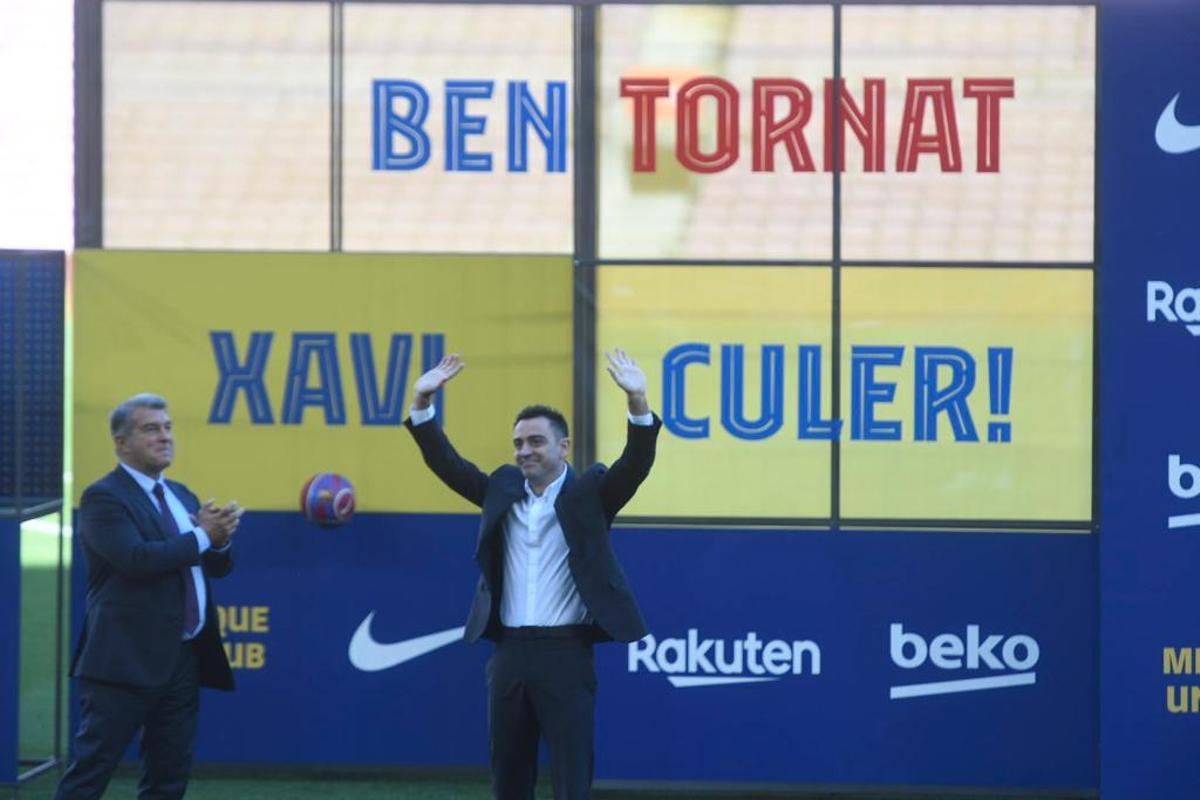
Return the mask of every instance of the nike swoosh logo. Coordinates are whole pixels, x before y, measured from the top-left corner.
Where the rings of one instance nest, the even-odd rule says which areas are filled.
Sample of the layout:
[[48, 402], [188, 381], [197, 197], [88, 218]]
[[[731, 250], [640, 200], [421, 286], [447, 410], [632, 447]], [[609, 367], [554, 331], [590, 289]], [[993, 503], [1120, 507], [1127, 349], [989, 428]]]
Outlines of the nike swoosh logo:
[[424, 655], [462, 639], [464, 628], [458, 627], [394, 643], [380, 643], [373, 638], [369, 630], [376, 612], [371, 611], [357, 628], [349, 644], [348, 655], [351, 664], [361, 671], [372, 672], [388, 669]]
[[1163, 111], [1158, 120], [1155, 132], [1156, 143], [1165, 152], [1171, 154], [1181, 154], [1200, 149], [1200, 125], [1185, 125], [1179, 122], [1176, 115], [1176, 104], [1181, 94], [1177, 94], [1169, 103]]

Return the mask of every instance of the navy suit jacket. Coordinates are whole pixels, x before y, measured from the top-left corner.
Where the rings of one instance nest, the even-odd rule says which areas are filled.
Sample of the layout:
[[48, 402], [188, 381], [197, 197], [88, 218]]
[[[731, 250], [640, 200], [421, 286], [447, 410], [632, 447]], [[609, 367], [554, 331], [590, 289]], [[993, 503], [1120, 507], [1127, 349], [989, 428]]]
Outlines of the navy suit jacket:
[[[652, 426], [628, 425], [626, 446], [610, 469], [599, 463], [580, 474], [570, 469], [554, 505], [569, 551], [568, 566], [580, 597], [595, 621], [598, 640], [637, 641], [649, 631], [610, 542], [609, 530], [616, 514], [631, 499], [653, 464], [660, 421], [656, 414]], [[435, 420], [414, 426], [410, 419], [405, 422], [421, 450], [425, 462], [444, 483], [473, 504], [483, 507], [475, 557], [481, 572], [463, 636], [469, 642], [477, 641], [481, 636], [495, 639], [500, 629], [499, 598], [503, 589], [504, 522], [512, 505], [525, 496], [525, 477], [518, 467], [509, 463], [487, 475], [457, 453]]]
[[[207, 592], [205, 625], [194, 640], [200, 686], [232, 690], [233, 678], [220, 637], [217, 612], [208, 578], [226, 576], [233, 567], [232, 550], [218, 553], [210, 549], [201, 556], [196, 535], [168, 533], [153, 502], [127, 471], [120, 466], [85, 489], [80, 503], [79, 528], [88, 567], [86, 615], [72, 661], [72, 676], [142, 688], [163, 686], [178, 660], [183, 633], [183, 569], [202, 564]], [[201, 503], [182, 483], [165, 481], [190, 514], [197, 512]]]

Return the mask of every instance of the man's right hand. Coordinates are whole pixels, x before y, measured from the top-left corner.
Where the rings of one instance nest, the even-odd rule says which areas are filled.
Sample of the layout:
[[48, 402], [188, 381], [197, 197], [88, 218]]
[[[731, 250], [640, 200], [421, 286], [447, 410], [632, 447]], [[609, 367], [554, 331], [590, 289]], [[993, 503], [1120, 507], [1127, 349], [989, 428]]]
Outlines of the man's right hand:
[[459, 355], [455, 353], [446, 356], [434, 367], [419, 377], [413, 387], [413, 408], [417, 410], [427, 408], [431, 405], [433, 395], [446, 383], [457, 375], [465, 366]]
[[214, 500], [210, 499], [204, 503], [194, 516], [194, 520], [198, 527], [202, 527], [208, 536], [212, 548], [219, 549], [227, 545], [237, 528], [244, 509], [233, 500], [222, 507], [217, 507]]

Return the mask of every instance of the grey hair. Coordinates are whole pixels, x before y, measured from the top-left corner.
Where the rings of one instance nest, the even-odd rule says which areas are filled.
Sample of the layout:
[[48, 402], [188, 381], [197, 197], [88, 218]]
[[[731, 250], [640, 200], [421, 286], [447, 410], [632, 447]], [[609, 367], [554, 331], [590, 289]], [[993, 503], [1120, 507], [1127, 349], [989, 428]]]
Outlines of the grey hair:
[[147, 408], [155, 410], [165, 410], [168, 402], [161, 396], [150, 393], [139, 393], [122, 402], [112, 412], [110, 418], [110, 428], [112, 436], [116, 437], [128, 434], [132, 425], [133, 412], [139, 408]]

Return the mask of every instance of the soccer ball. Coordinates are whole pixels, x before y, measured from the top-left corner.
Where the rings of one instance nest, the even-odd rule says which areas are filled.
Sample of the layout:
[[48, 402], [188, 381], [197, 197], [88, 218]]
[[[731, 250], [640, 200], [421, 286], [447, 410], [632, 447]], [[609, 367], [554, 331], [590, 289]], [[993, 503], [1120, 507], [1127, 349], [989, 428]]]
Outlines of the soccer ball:
[[300, 501], [301, 512], [307, 520], [323, 527], [336, 527], [348, 521], [352, 516], [355, 506], [355, 498], [353, 486], [347, 478], [336, 473], [322, 472], [314, 475], [306, 481], [301, 492]]

